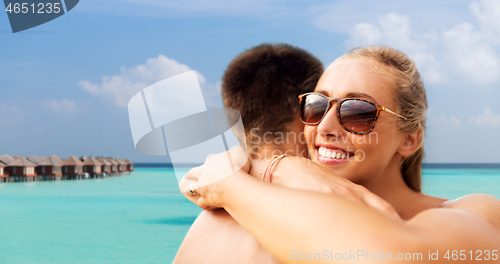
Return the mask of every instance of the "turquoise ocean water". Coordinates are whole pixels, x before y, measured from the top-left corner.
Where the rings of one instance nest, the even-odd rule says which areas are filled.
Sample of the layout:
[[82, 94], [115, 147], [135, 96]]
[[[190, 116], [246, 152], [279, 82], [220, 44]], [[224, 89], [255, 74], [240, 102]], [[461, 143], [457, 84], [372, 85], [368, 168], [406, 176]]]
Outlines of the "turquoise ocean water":
[[[166, 168], [137, 168], [133, 175], [94, 180], [0, 184], [0, 213], [2, 221], [0, 235], [0, 263], [150, 263], [171, 263], [184, 236], [200, 210], [185, 199], [179, 192], [173, 170]], [[424, 193], [452, 199], [474, 192], [490, 193], [500, 199], [500, 169], [475, 169], [426, 168], [424, 172]]]

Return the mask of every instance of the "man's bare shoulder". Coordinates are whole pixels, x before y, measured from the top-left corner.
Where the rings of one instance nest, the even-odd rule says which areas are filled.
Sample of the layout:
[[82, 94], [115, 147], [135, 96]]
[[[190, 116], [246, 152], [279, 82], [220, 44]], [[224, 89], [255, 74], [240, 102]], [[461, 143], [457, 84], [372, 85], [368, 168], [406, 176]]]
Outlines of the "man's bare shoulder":
[[192, 264], [201, 263], [277, 263], [268, 252], [261, 248], [255, 239], [247, 232], [223, 209], [205, 210], [200, 214], [191, 227], [186, 236], [177, 253], [174, 263], [188, 263]]
[[208, 263], [207, 260], [217, 257], [217, 254], [220, 243], [220, 239], [232, 226], [237, 225], [225, 210], [221, 209], [215, 210], [203, 210], [192, 224], [179, 249], [175, 258], [174, 263]]

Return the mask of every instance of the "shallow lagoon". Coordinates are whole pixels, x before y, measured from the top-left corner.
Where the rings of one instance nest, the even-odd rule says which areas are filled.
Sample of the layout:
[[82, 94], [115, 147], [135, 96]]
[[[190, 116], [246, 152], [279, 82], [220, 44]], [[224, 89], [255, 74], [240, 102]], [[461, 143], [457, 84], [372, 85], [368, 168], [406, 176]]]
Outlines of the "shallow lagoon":
[[[109, 178], [73, 181], [20, 183], [0, 184], [0, 212], [3, 224], [0, 234], [0, 263], [122, 263], [171, 263], [180, 244], [190, 225], [201, 210], [186, 200], [179, 192], [173, 170], [168, 168], [136, 168], [135, 174]], [[425, 193], [452, 199], [474, 192], [490, 193], [500, 199], [500, 169], [496, 168], [485, 169], [471, 168], [467, 169], [427, 168], [424, 172], [424, 181], [423, 188]]]

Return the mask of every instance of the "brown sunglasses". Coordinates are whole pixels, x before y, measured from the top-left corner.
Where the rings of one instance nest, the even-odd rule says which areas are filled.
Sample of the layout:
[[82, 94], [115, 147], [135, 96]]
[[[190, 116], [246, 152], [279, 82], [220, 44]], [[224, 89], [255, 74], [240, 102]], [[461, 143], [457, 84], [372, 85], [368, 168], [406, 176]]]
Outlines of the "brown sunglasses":
[[346, 98], [342, 99], [336, 98], [331, 98], [319, 93], [312, 92], [299, 95], [300, 103], [300, 116], [303, 123], [307, 125], [317, 125], [322, 121], [333, 104], [331, 104], [332, 101], [336, 103], [337, 118], [342, 128], [347, 131], [355, 134], [364, 135], [370, 133], [373, 129], [380, 113], [384, 111], [388, 112], [406, 120], [406, 118], [390, 110], [383, 106], [379, 106], [376, 104], [367, 100], [358, 98]]

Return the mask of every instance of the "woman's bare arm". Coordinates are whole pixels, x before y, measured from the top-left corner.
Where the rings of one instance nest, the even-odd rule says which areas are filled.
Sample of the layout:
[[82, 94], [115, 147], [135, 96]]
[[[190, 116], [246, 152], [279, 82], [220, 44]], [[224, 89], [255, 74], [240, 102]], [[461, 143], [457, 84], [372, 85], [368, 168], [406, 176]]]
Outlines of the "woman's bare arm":
[[[495, 197], [479, 200], [474, 198], [454, 204], [446, 209], [435, 209], [424, 211], [408, 221], [404, 222], [389, 215], [365, 202], [366, 197], [370, 197], [370, 192], [343, 179], [328, 177], [319, 180], [329, 182], [333, 191], [327, 194], [310, 191], [315, 189], [315, 185], [305, 186], [304, 190], [295, 190], [260, 181], [247, 174], [248, 168], [244, 166], [229, 177], [212, 179], [221, 168], [217, 159], [225, 155], [214, 155], [211, 160], [201, 167], [193, 170], [181, 181], [180, 188], [189, 199], [203, 208], [212, 207], [224, 207], [238, 223], [248, 231], [272, 254], [282, 263], [295, 263], [308, 253], [319, 261], [324, 262], [324, 250], [331, 254], [329, 260], [340, 253], [342, 263], [349, 262], [358, 263], [374, 261], [358, 255], [362, 252], [375, 254], [383, 252], [391, 254], [394, 261], [400, 253], [421, 256], [421, 261], [429, 260], [430, 253], [440, 252], [437, 263], [457, 256], [463, 258], [463, 251], [468, 253], [463, 263], [471, 262], [481, 254], [482, 262], [487, 260], [485, 256], [489, 254], [489, 261], [498, 262], [500, 246], [499, 226], [492, 219], [499, 219], [500, 203]], [[289, 173], [289, 179], [301, 179], [292, 177], [309, 171], [321, 173], [321, 168], [317, 171], [314, 166], [296, 169]], [[195, 194], [191, 194], [187, 187], [190, 181], [194, 183]], [[304, 184], [300, 180], [291, 186]], [[355, 260], [351, 258], [353, 250], [356, 254]], [[344, 259], [348, 252], [349, 259]], [[307, 263], [315, 263], [313, 259]]]
[[[463, 210], [445, 209], [436, 209], [425, 211], [405, 223], [394, 220], [364, 205], [337, 196], [306, 191], [294, 190], [261, 182], [240, 171], [217, 184], [219, 191], [217, 197], [203, 192], [211, 190], [200, 189], [201, 197], [206, 196], [202, 202], [222, 204], [238, 223], [246, 229], [269, 251], [282, 263], [296, 263], [301, 252], [304, 259], [307, 253], [321, 253], [325, 250], [335, 253], [360, 253], [391, 253], [394, 260], [399, 253], [422, 256], [423, 260], [429, 260], [429, 253], [439, 252], [437, 263], [446, 261], [445, 254], [449, 250], [449, 256], [453, 258], [453, 251], [457, 250], [460, 258], [460, 250], [468, 254], [463, 263], [472, 262], [470, 253], [472, 249], [472, 257], [476, 259], [480, 249], [484, 259], [486, 249], [489, 253], [491, 263], [497, 263], [492, 255], [494, 249], [500, 255], [500, 234], [497, 230], [478, 217]], [[344, 263], [370, 263], [374, 260], [358, 257], [354, 259], [338, 261]], [[317, 262], [324, 262], [324, 259], [316, 259]], [[316, 262], [312, 260], [307, 263]]]
[[[272, 183], [289, 188], [303, 190], [318, 192], [328, 194], [336, 194], [344, 198], [370, 207], [395, 220], [403, 221], [391, 204], [371, 192], [364, 187], [339, 176], [326, 168], [308, 159], [297, 157], [290, 157], [282, 160], [272, 173]], [[203, 199], [199, 200], [200, 196], [188, 193], [191, 183], [198, 188], [217, 182], [232, 174], [224, 163], [226, 161], [227, 153], [222, 153], [215, 155], [210, 155], [207, 159], [204, 165], [192, 169], [184, 176], [179, 185], [181, 190], [187, 194], [186, 197], [203, 208], [206, 209], [213, 209], [223, 207], [213, 203], [203, 205]], [[241, 165], [241, 169], [244, 173], [249, 171], [249, 163], [245, 164], [246, 154], [242, 148], [233, 148], [229, 152], [235, 162]]]

